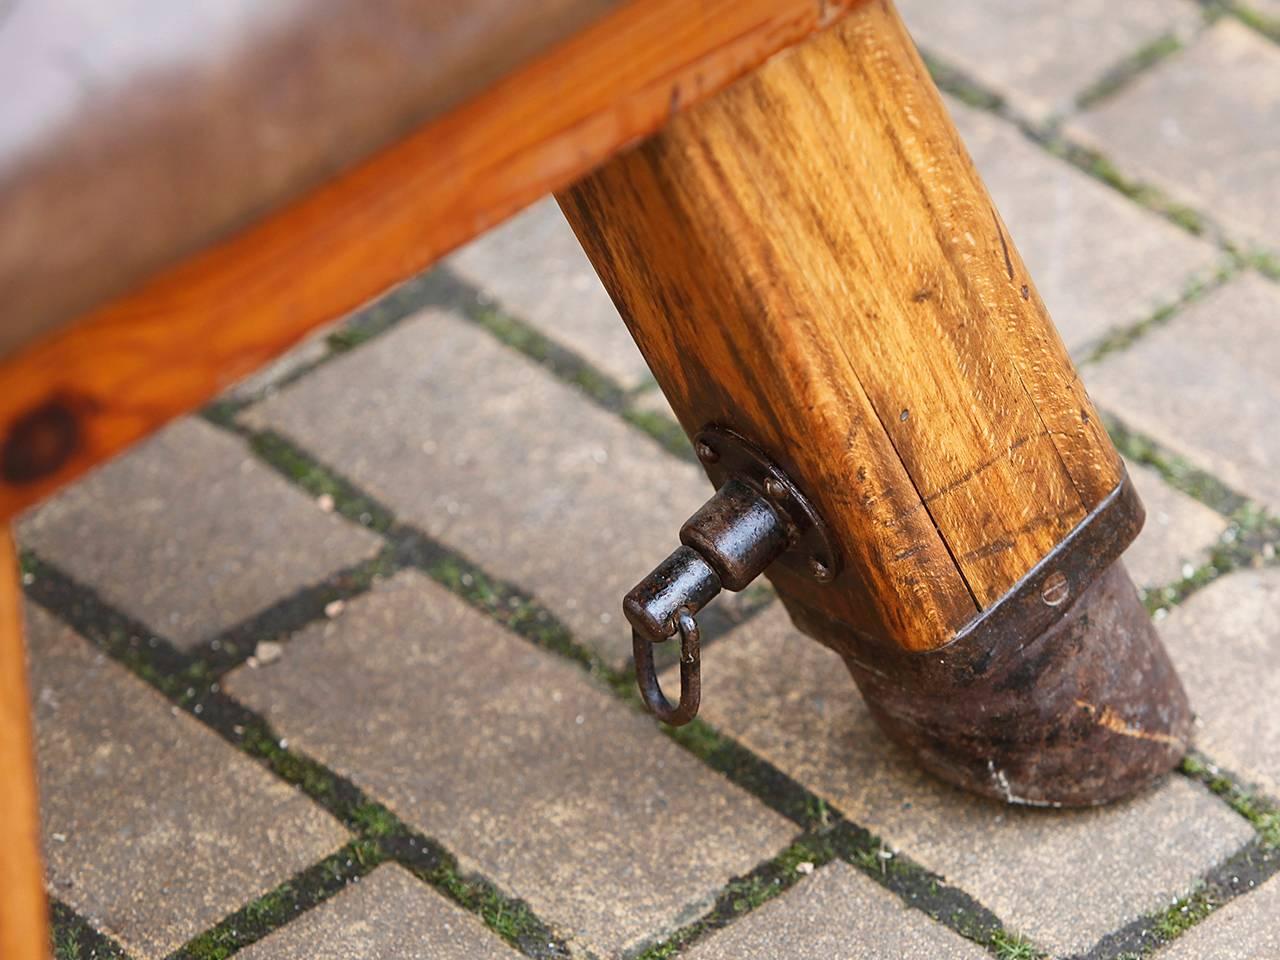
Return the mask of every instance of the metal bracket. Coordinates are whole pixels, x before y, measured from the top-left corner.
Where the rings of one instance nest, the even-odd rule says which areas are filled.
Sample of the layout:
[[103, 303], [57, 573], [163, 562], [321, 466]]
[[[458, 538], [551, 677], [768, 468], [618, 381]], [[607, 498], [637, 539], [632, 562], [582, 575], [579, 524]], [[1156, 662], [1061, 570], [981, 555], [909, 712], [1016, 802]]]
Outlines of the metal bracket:
[[[652, 713], [673, 726], [688, 723], [697, 713], [700, 696], [700, 660], [698, 630], [694, 615], [723, 589], [742, 590], [776, 561], [789, 565], [822, 584], [832, 582], [839, 570], [839, 556], [818, 513], [787, 475], [757, 447], [729, 429], [712, 426], [701, 431], [695, 439], [697, 452], [717, 488], [716, 493], [686, 521], [680, 532], [681, 545], [624, 597], [623, 610], [633, 629], [633, 650], [640, 692]], [[672, 705], [660, 690], [651, 647], [679, 632], [682, 641], [680, 702]]]
[[790, 545], [776, 561], [820, 583], [830, 583], [840, 572], [841, 556], [821, 516], [788, 475], [759, 448], [732, 430], [718, 426], [707, 426], [695, 438], [695, 451], [718, 490], [731, 479], [738, 479], [749, 485], [773, 506], [787, 527]]

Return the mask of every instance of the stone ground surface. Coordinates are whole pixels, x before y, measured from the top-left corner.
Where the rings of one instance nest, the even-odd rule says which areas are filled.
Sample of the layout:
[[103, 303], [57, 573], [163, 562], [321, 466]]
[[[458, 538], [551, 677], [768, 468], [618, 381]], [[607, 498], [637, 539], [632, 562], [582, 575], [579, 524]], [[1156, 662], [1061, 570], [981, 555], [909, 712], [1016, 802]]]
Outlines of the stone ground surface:
[[1198, 712], [1197, 752], [1164, 784], [1122, 805], [1077, 813], [1016, 809], [972, 798], [934, 781], [880, 736], [835, 656], [797, 634], [765, 590], [743, 595], [709, 631], [703, 721], [670, 736], [637, 709], [617, 597], [673, 544], [678, 524], [709, 491], [653, 382], [552, 201], [544, 201], [455, 255], [28, 515], [21, 525], [49, 881], [58, 960], [587, 957], [794, 958], [1280, 958], [1280, 626], [1280, 232], [1280, 2], [902, 0], [905, 14], [1149, 509], [1148, 526], [1126, 560], [1163, 632]]

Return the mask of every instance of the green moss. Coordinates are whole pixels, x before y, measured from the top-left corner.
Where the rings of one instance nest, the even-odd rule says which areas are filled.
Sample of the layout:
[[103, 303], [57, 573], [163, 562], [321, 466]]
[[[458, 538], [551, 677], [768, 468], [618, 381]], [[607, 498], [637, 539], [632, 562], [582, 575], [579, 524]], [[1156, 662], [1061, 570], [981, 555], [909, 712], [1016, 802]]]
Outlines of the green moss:
[[1189, 281], [1178, 298], [1153, 310], [1151, 314], [1136, 323], [1110, 331], [1091, 350], [1081, 365], [1095, 364], [1111, 354], [1128, 348], [1148, 333], [1162, 326], [1176, 315], [1223, 285], [1239, 271], [1238, 261], [1229, 257], [1209, 276], [1196, 277]]
[[395, 520], [391, 512], [367, 496], [352, 484], [322, 464], [282, 435], [269, 431], [248, 432], [249, 446], [259, 458], [314, 497], [325, 495], [332, 497], [335, 510], [346, 518], [378, 532], [386, 532]]
[[1202, 890], [1179, 899], [1155, 918], [1152, 929], [1165, 942], [1175, 939], [1200, 922], [1216, 908], [1217, 904]]
[[364, 836], [374, 838], [385, 838], [400, 832], [402, 828], [399, 819], [381, 804], [373, 802], [365, 802], [353, 808], [349, 815], [349, 820]]
[[922, 51], [921, 55], [929, 72], [938, 88], [964, 103], [975, 108], [991, 112], [1000, 112], [1004, 107], [1004, 101], [1002, 97], [984, 88], [971, 80], [960, 71]]
[[1247, 3], [1229, 4], [1231, 13], [1248, 26], [1276, 42], [1280, 42], [1280, 21], [1251, 8]]
[[1084, 172], [1116, 190], [1135, 202], [1160, 215], [1194, 236], [1204, 235], [1208, 229], [1207, 221], [1198, 211], [1173, 201], [1155, 187], [1128, 178], [1106, 157], [1097, 151], [1070, 143], [1057, 137], [1046, 137], [1042, 143], [1050, 152], [1066, 160]]
[[1137, 76], [1183, 47], [1177, 36], [1166, 34], [1145, 45], [1106, 73], [1077, 97], [1077, 108], [1086, 109], [1109, 97], [1128, 84]]
[[1259, 796], [1196, 754], [1190, 754], [1181, 761], [1179, 772], [1203, 784], [1212, 792], [1227, 802], [1235, 812], [1246, 819], [1254, 827], [1263, 850], [1280, 850], [1280, 808], [1266, 798]]
[[988, 944], [995, 956], [1001, 960], [1037, 960], [1045, 955], [1029, 941], [1019, 935], [1001, 929], [993, 932], [990, 936]]
[[568, 953], [558, 939], [524, 901], [507, 897], [485, 879], [461, 875], [452, 857], [445, 855], [428, 870], [414, 864], [407, 864], [419, 878], [429, 883], [463, 907], [479, 916], [487, 926], [509, 943], [534, 956], [562, 956]]
[[339, 892], [350, 883], [364, 876], [383, 859], [358, 843], [350, 844], [249, 903], [190, 941], [172, 955], [172, 960], [223, 960]]
[[653, 411], [640, 409], [630, 406], [622, 412], [623, 419], [652, 438], [669, 453], [683, 460], [692, 462], [696, 461], [696, 456], [688, 438], [681, 427], [666, 415]]

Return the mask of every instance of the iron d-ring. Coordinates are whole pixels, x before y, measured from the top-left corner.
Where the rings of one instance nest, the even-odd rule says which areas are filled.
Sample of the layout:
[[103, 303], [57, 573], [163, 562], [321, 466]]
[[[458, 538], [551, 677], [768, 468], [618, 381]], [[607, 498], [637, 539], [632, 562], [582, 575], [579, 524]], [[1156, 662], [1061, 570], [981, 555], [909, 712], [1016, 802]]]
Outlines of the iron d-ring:
[[672, 726], [686, 725], [697, 715], [700, 704], [700, 633], [695, 619], [686, 607], [679, 607], [674, 617], [681, 640], [680, 674], [681, 684], [679, 704], [671, 704], [662, 691], [654, 664], [653, 653], [654, 639], [633, 628], [633, 652], [639, 688], [647, 707], [658, 719]]

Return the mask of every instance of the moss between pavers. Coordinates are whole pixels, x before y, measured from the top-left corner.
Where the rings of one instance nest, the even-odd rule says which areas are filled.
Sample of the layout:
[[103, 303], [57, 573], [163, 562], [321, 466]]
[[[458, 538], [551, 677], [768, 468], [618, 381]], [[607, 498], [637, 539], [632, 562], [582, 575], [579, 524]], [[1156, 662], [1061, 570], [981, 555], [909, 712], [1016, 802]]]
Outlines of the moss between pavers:
[[242, 907], [171, 954], [169, 960], [222, 960], [323, 902], [364, 876], [386, 859], [375, 842], [357, 838], [340, 850]]
[[1255, 10], [1250, 7], [1247, 2], [1242, 3], [1229, 3], [1225, 5], [1229, 12], [1251, 28], [1262, 34], [1274, 42], [1280, 43], [1280, 20]]
[[53, 960], [129, 960], [128, 953], [110, 938], [99, 932], [67, 905], [52, 897], [50, 905], [50, 918]]
[[1121, 90], [1140, 74], [1181, 49], [1183, 45], [1179, 38], [1170, 33], [1157, 38], [1135, 51], [1088, 86], [1076, 97], [1076, 108], [1088, 109]]
[[1173, 200], [1157, 187], [1126, 176], [1100, 151], [1071, 142], [1055, 135], [1045, 135], [1041, 140], [1042, 145], [1051, 153], [1065, 160], [1095, 179], [1114, 189], [1139, 205], [1159, 215], [1194, 236], [1204, 236], [1208, 231], [1208, 220], [1201, 212]]
[[1182, 774], [1203, 784], [1216, 795], [1222, 798], [1254, 827], [1264, 850], [1280, 850], [1280, 805], [1242, 785], [1237, 778], [1225, 772], [1204, 757], [1194, 752], [1184, 758], [1179, 769]]
[[1140, 960], [1151, 956], [1237, 896], [1248, 892], [1280, 872], [1280, 816], [1274, 803], [1247, 789], [1236, 779], [1193, 751], [1181, 762], [1179, 773], [1202, 784], [1252, 824], [1257, 834], [1256, 839], [1202, 876], [1193, 888], [1166, 907], [1152, 912], [1108, 936], [1086, 956], [1086, 960]]
[[1189, 279], [1177, 299], [1156, 308], [1149, 315], [1138, 322], [1111, 330], [1096, 343], [1079, 365], [1082, 367], [1098, 363], [1111, 354], [1127, 349], [1147, 333], [1162, 326], [1179, 313], [1221, 287], [1240, 272], [1243, 266], [1239, 257], [1229, 254], [1210, 275], [1195, 276]]

